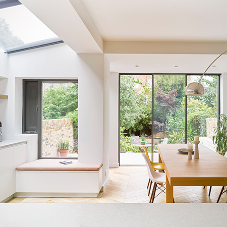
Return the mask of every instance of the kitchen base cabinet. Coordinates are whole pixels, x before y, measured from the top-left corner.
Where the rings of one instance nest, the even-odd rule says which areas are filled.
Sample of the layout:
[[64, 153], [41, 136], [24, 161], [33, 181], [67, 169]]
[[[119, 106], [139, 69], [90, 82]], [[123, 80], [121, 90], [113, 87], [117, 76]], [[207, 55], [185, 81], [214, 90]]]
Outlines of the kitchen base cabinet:
[[26, 142], [15, 142], [11, 144], [8, 144], [4, 146], [0, 144], [0, 202], [13, 195], [16, 191], [16, 167], [26, 162], [27, 145]]

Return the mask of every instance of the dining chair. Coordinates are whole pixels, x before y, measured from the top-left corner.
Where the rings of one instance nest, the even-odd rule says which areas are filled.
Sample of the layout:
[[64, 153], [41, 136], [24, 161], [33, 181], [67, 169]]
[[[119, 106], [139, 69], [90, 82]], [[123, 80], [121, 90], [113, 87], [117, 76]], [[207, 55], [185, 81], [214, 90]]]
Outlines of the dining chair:
[[[149, 155], [146, 149], [144, 149], [145, 151], [145, 153], [150, 162], [151, 165], [154, 170], [160, 171], [164, 172], [165, 169], [164, 168], [163, 163], [155, 163], [150, 160]], [[151, 186], [151, 182], [149, 178], [147, 186], [148, 192], [148, 197], [149, 195]]]
[[[154, 183], [153, 186], [152, 192], [150, 198], [150, 203], [153, 203], [155, 197], [156, 197], [162, 192], [166, 193], [165, 192], [165, 188], [164, 185], [166, 182], [166, 174], [162, 172], [158, 172], [154, 171], [148, 158], [146, 154], [144, 153], [142, 154], [145, 160], [148, 172], [149, 180], [150, 182], [148, 196], [149, 196], [152, 183]], [[156, 190], [157, 188], [161, 190], [158, 195], [155, 196]]]
[[150, 162], [151, 165], [154, 170], [163, 171], [165, 170], [163, 163], [157, 163], [153, 162], [150, 160], [149, 155], [146, 149], [145, 148], [145, 153]]
[[[222, 186], [222, 188], [220, 192], [219, 196], [217, 200], [217, 204], [218, 203], [221, 197], [221, 195], [225, 193], [226, 191], [227, 193], [227, 188], [224, 192], [225, 186]], [[212, 186], [210, 186], [209, 195], [210, 196]], [[204, 187], [205, 189], [205, 186]]]
[[[227, 188], [224, 192], [225, 186], [222, 186], [222, 188], [220, 192], [219, 196], [217, 200], [217, 204], [218, 203], [221, 197], [221, 195], [225, 193], [226, 191], [227, 193]], [[212, 187], [211, 185], [209, 191], [209, 195], [210, 197]], [[204, 187], [205, 189], [205, 186]]]
[[222, 194], [225, 194], [223, 193], [227, 192], [227, 188], [224, 192], [225, 186], [223, 186], [220, 192], [217, 202], [218, 203], [220, 199]]
[[[209, 192], [208, 196], [210, 197], [212, 186], [210, 186]], [[203, 189], [207, 188], [205, 187], [207, 186], [203, 186]]]

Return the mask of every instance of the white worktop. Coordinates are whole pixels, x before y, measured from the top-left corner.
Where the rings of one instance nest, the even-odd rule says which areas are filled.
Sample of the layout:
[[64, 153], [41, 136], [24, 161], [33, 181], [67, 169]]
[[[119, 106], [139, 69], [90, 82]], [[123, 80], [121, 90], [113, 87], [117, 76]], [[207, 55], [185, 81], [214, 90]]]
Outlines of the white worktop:
[[14, 203], [12, 204], [0, 204], [1, 226], [14, 227], [38, 227], [42, 226], [49, 227], [61, 227], [65, 226], [70, 227], [72, 226], [77, 227], [145, 227], [159, 226], [174, 227], [214, 227], [212, 226], [222, 227], [226, 226], [227, 220], [226, 211], [227, 213], [227, 204], [168, 204], [120, 204], [78, 203], [57, 203], [59, 204], [44, 203], [40, 204], [36, 203]]
[[0, 142], [0, 149], [1, 149], [11, 146], [22, 144], [27, 143], [26, 141], [18, 140], [2, 140], [4, 141]]

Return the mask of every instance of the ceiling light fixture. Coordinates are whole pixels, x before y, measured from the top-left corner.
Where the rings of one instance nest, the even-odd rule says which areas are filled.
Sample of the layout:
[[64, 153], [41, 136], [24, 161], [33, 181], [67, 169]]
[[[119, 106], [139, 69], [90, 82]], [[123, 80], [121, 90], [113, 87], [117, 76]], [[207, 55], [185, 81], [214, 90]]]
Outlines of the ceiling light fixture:
[[200, 82], [193, 82], [188, 84], [185, 89], [185, 92], [187, 96], [203, 96], [205, 92], [204, 86], [200, 83], [203, 77], [207, 71], [217, 59], [221, 57], [221, 56], [227, 52], [227, 50], [222, 53], [216, 58], [213, 61], [207, 68], [201, 77], [199, 81]]
[[139, 67], [139, 65], [135, 65], [135, 67]]

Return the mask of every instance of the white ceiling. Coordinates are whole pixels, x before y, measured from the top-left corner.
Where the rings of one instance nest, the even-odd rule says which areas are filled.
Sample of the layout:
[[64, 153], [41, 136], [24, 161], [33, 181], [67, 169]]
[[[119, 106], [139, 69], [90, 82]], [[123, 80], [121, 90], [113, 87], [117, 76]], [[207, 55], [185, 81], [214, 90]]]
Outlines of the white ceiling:
[[[110, 72], [129, 73], [203, 73], [209, 65], [218, 55], [190, 54], [192, 55], [184, 54], [179, 55], [177, 54], [132, 54], [105, 54], [110, 63]], [[224, 55], [215, 62], [211, 68], [206, 73], [220, 73], [227, 72], [227, 55]], [[135, 67], [137, 65], [140, 67]]]
[[[52, 0], [47, 1], [43, 0], [21, 0], [21, 2], [71, 47], [78, 53], [102, 53], [102, 41], [101, 37], [106, 41], [129, 41], [120, 45], [121, 42], [104, 42], [104, 52], [110, 62], [111, 72], [130, 73], [202, 73], [215, 58], [216, 54], [226, 50], [227, 40], [227, 0], [128, 0], [60, 0], [56, 1]], [[220, 73], [227, 72], [227, 55], [220, 57], [215, 64], [217, 66], [209, 69], [208, 73]], [[106, 46], [114, 50], [106, 52]], [[101, 43], [97, 42], [99, 34], [100, 33]], [[132, 41], [141, 41], [134, 45]], [[134, 66], [139, 64], [139, 68]], [[134, 52], [136, 47], [138, 51]]]
[[83, 2], [100, 33], [102, 37], [105, 41], [177, 41], [227, 41], [227, 31], [226, 27], [227, 21], [227, 15], [226, 11], [227, 7], [227, 0], [192, 0], [188, 1], [176, 0], [94, 0], [83, 0]]
[[47, 0], [49, 1], [43, 0], [20, 0], [21, 3], [29, 10], [50, 29], [71, 48], [78, 53], [102, 53], [102, 48], [96, 41], [88, 29], [85, 25], [81, 18], [75, 10], [70, 1], [64, 0]]

